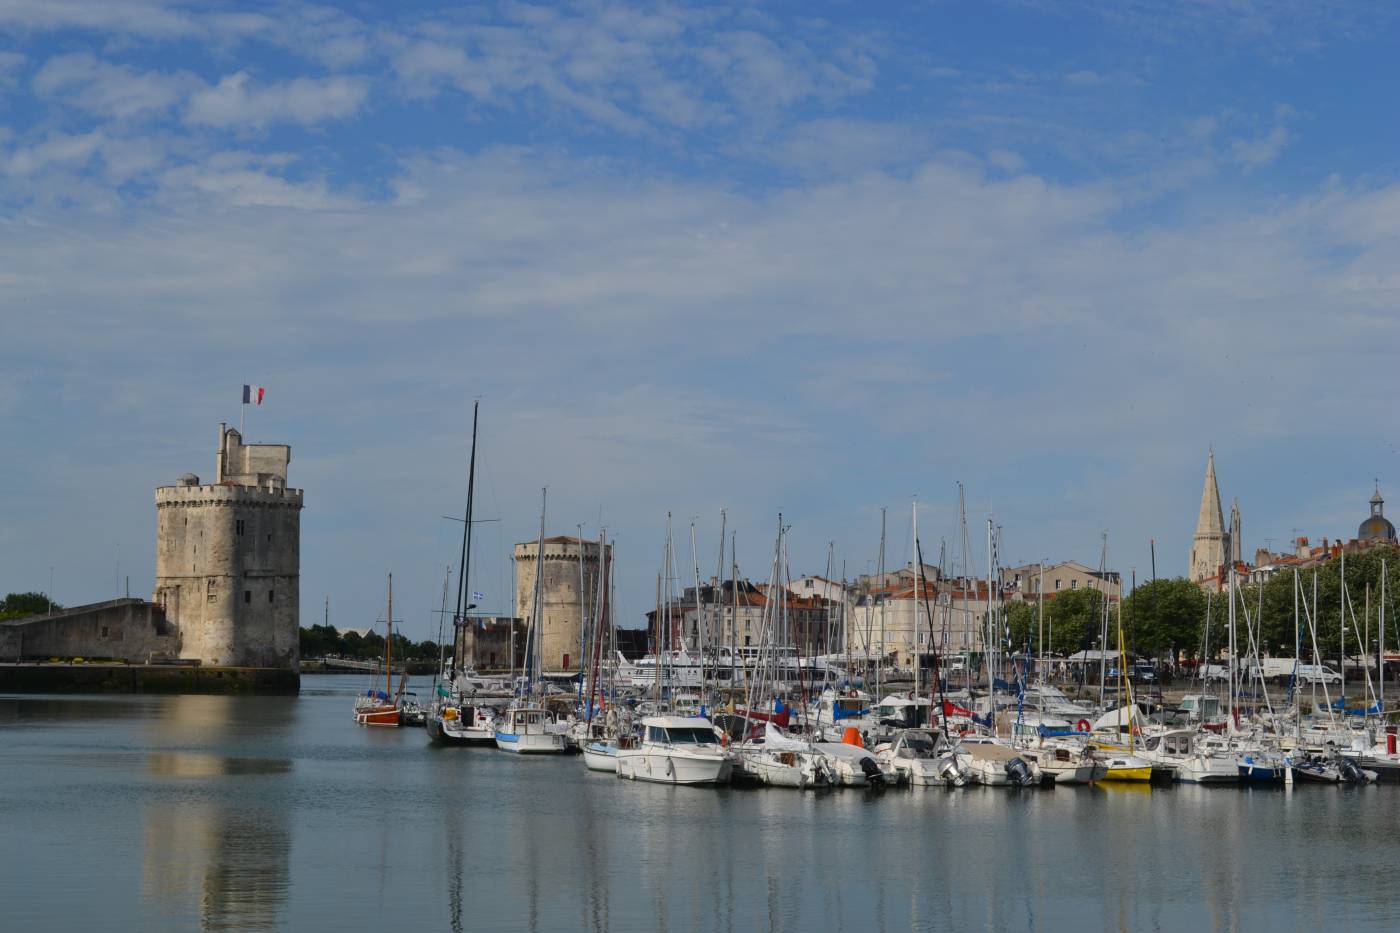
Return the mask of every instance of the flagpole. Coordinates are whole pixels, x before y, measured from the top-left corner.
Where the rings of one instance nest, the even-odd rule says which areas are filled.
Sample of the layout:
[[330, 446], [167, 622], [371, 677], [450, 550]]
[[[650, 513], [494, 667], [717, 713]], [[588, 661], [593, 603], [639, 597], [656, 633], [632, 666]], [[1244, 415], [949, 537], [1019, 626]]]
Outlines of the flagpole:
[[241, 438], [244, 433], [244, 414], [246, 411], [247, 402], [245, 401], [240, 404], [240, 415], [239, 432]]

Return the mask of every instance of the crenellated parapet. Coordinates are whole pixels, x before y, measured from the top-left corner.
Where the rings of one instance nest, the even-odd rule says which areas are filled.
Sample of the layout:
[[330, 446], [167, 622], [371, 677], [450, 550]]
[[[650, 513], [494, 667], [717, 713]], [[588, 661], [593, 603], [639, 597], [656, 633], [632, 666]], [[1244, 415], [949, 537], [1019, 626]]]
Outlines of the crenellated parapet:
[[190, 486], [182, 485], [157, 487], [155, 494], [157, 508], [217, 508], [221, 507], [274, 508], [303, 509], [303, 490], [283, 487], [253, 487], [227, 484]]

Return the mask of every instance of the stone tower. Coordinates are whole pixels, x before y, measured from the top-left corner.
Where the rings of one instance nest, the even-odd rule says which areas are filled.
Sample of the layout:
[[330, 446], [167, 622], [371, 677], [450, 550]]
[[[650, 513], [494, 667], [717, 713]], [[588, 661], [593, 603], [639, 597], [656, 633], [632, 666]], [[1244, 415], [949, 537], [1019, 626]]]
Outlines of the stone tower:
[[1209, 452], [1198, 520], [1188, 563], [1189, 577], [1194, 583], [1205, 584], [1215, 582], [1220, 568], [1227, 560], [1228, 535], [1225, 529], [1212, 451]]
[[[548, 673], [577, 673], [581, 667], [581, 615], [590, 620], [594, 617], [601, 568], [598, 542], [565, 536], [545, 537], [541, 605], [543, 672]], [[534, 604], [538, 541], [515, 544], [516, 579], [515, 616], [530, 623], [534, 614]], [[605, 553], [607, 564], [611, 567], [612, 547], [609, 543]], [[611, 606], [604, 626], [611, 625]], [[581, 603], [580, 596], [581, 581], [583, 598]]]
[[157, 525], [156, 591], [152, 600], [164, 606], [167, 619], [180, 631], [182, 657], [200, 659], [204, 664], [297, 669], [299, 661], [299, 539], [303, 490], [286, 488], [290, 449], [287, 445], [244, 445], [241, 434], [221, 423], [213, 484], [202, 484], [195, 474], [185, 474], [176, 485], [156, 489]]

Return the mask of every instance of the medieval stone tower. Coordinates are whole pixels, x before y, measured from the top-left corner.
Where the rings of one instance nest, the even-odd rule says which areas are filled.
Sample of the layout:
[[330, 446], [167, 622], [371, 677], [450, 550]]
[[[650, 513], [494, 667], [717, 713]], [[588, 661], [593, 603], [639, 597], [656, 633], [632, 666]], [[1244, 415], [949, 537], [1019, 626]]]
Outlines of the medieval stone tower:
[[[1197, 525], [1190, 553], [1188, 565], [1189, 578], [1197, 584], [1212, 584], [1217, 580], [1220, 567], [1227, 562], [1227, 556], [1230, 552], [1230, 536], [1226, 531], [1215, 470], [1212, 449], [1209, 453]], [[1232, 523], [1238, 523], [1237, 504], [1232, 513]]]
[[[564, 536], [544, 538], [541, 623], [543, 671], [547, 673], [579, 672], [581, 665], [581, 618], [592, 620], [595, 615], [601, 569], [599, 542]], [[537, 569], [541, 563], [537, 558], [538, 542], [532, 541], [515, 545], [516, 579], [515, 616], [528, 622], [534, 614], [535, 584]], [[609, 543], [605, 548], [606, 566], [611, 567], [612, 547]], [[609, 603], [605, 627], [611, 625], [611, 608]]]
[[200, 659], [204, 664], [297, 669], [299, 661], [299, 539], [303, 491], [286, 487], [290, 450], [288, 445], [245, 445], [240, 433], [221, 424], [213, 484], [202, 484], [194, 474], [185, 474], [176, 485], [156, 489], [157, 525], [156, 591], [152, 600], [164, 606], [167, 620], [177, 627], [181, 641], [181, 657]]

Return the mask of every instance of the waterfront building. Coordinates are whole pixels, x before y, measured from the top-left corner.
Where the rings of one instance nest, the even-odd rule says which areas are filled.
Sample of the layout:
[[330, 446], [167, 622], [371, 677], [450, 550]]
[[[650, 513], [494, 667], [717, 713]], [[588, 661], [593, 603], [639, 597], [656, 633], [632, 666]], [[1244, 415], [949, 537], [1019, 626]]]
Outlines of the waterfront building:
[[651, 610], [646, 614], [649, 645], [656, 646], [659, 617], [669, 619], [668, 642], [677, 649], [683, 644], [691, 653], [713, 645], [752, 647], [763, 644], [765, 620], [774, 629], [770, 641], [796, 649], [805, 657], [827, 653], [829, 634], [833, 606], [839, 619], [839, 603], [817, 596], [803, 597], [786, 590], [776, 590], [744, 580], [712, 581], [697, 589], [687, 586], [670, 606]]
[[287, 486], [290, 446], [278, 444], [245, 444], [240, 432], [220, 423], [213, 483], [202, 483], [197, 475], [187, 472], [175, 485], [156, 488], [157, 530], [155, 602], [179, 634], [181, 658], [200, 660], [203, 664], [297, 669], [299, 658], [299, 541], [303, 491]]
[[1016, 598], [1033, 601], [1043, 593], [1048, 597], [1060, 592], [1084, 588], [1098, 590], [1111, 602], [1121, 598], [1121, 579], [1118, 571], [1099, 571], [1072, 559], [1053, 563], [1033, 563], [1001, 570], [1002, 585]]
[[[538, 624], [544, 674], [577, 673], [581, 667], [583, 619], [593, 620], [599, 593], [600, 574], [606, 564], [600, 560], [599, 542], [568, 536], [544, 538], [543, 560], [538, 559], [538, 541], [530, 541], [514, 545], [516, 572], [515, 617]], [[536, 575], [543, 568], [540, 618], [534, 620]], [[609, 567], [612, 559], [612, 547], [609, 543], [603, 556]], [[608, 615], [604, 626], [612, 624], [612, 606], [605, 601]]]

